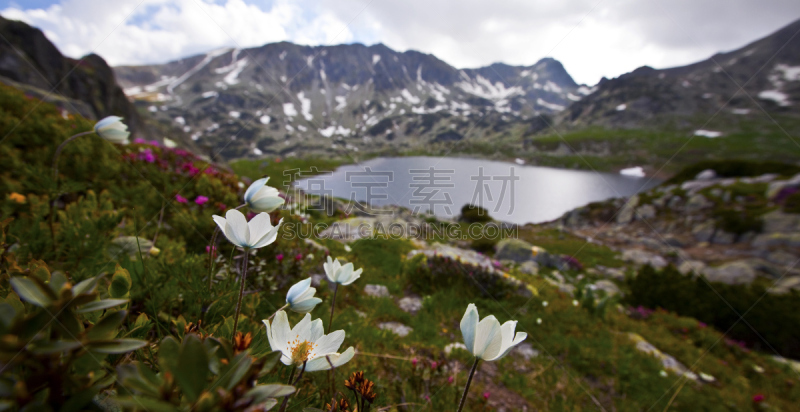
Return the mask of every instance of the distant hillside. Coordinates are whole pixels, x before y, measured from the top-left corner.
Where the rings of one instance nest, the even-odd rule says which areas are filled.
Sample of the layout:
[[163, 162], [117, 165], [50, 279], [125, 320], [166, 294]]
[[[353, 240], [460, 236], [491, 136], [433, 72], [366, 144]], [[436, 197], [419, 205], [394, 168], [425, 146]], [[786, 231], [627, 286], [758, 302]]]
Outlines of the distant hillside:
[[686, 66], [657, 70], [645, 66], [614, 79], [601, 81], [596, 87], [597, 91], [586, 98], [572, 104], [558, 117], [564, 124], [572, 126], [599, 125], [615, 127], [641, 127], [649, 120], [659, 116], [689, 116], [700, 113], [710, 115], [722, 109], [723, 113], [743, 116], [762, 111], [759, 106], [772, 113], [798, 114], [800, 98], [800, 19], [770, 35], [731, 52], [717, 54], [706, 60]]
[[76, 112], [89, 119], [97, 119], [111, 115], [117, 115], [124, 118], [134, 136], [148, 137], [151, 133], [142, 118], [117, 84], [111, 67], [98, 55], [90, 54], [79, 61], [63, 56], [41, 31], [22, 22], [10, 20], [0, 17], [0, 34], [6, 41], [0, 43], [0, 81], [24, 90], [27, 94], [49, 101], [70, 112]]
[[115, 71], [128, 96], [147, 108], [161, 121], [183, 131], [211, 150], [221, 150], [222, 157], [233, 158], [274, 154], [286, 155], [328, 151], [332, 148], [346, 151], [375, 150], [390, 147], [406, 150], [423, 149], [432, 143], [459, 141], [468, 133], [472, 139], [491, 141], [510, 124], [542, 114], [555, 114], [591, 91], [577, 85], [559, 62], [548, 58], [526, 67], [498, 64], [476, 69], [459, 70], [431, 55], [413, 51], [397, 52], [383, 45], [365, 46], [360, 44], [311, 47], [282, 42], [249, 49], [223, 49], [160, 65], [115, 67]]

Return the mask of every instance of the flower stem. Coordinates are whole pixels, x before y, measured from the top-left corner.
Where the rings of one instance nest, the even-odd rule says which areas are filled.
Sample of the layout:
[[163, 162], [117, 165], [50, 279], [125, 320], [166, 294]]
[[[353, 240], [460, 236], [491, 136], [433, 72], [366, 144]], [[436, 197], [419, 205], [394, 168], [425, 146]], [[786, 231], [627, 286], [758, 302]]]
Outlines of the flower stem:
[[[296, 369], [294, 365], [289, 379], [289, 384], [293, 386], [297, 384], [302, 377], [306, 367], [306, 361], [304, 361], [301, 371], [296, 380], [292, 381], [293, 376]], [[292, 394], [285, 396], [280, 408], [278, 412], [285, 412], [286, 407]]]
[[249, 254], [249, 249], [245, 249], [242, 266], [240, 291], [237, 303], [234, 323], [232, 335], [231, 340], [236, 335], [241, 307], [242, 300], [245, 286], [245, 281], [246, 277]]
[[339, 283], [336, 283], [335, 286], [334, 293], [331, 306], [331, 311], [330, 315], [329, 328], [328, 327], [329, 332], [332, 331], [332, 324], [335, 305], [337, 293], [338, 291]]
[[276, 312], [271, 315], [267, 320], [271, 320], [277, 313], [277, 312], [282, 310], [288, 307], [290, 305], [288, 304], [285, 305], [277, 310], [276, 311]]
[[218, 226], [215, 225], [215, 230], [212, 236], [211, 243], [209, 250], [209, 266], [210, 270], [209, 277], [209, 292], [212, 290], [214, 274], [214, 268], [216, 261], [215, 257], [216, 251], [216, 242], [217, 236], [220, 230]]
[[472, 368], [462, 396], [457, 412], [461, 412], [465, 404], [469, 388], [475, 372], [477, 368], [480, 358], [476, 357], [475, 361]]

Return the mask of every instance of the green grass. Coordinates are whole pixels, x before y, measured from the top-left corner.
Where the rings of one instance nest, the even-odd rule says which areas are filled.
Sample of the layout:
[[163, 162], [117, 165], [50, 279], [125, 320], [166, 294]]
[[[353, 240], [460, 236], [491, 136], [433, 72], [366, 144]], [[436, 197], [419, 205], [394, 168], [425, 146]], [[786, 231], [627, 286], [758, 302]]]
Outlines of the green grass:
[[332, 172], [341, 165], [349, 163], [349, 160], [343, 159], [311, 158], [304, 158], [288, 157], [284, 158], [251, 160], [247, 159], [233, 162], [230, 165], [236, 175], [245, 176], [253, 180], [263, 177], [270, 177], [269, 185], [283, 189], [287, 188], [291, 183], [298, 179], [296, 172], [302, 173], [300, 179], [321, 173]]

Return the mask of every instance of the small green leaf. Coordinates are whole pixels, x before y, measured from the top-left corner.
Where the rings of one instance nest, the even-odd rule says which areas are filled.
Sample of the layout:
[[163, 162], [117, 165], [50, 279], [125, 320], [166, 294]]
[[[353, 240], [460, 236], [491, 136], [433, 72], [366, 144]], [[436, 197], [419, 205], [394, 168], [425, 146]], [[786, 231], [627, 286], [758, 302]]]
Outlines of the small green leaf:
[[60, 271], [55, 271], [51, 275], [49, 283], [50, 288], [56, 293], [58, 293], [68, 281], [64, 273]]
[[245, 396], [253, 398], [253, 402], [258, 403], [264, 402], [269, 398], [278, 398], [287, 396], [295, 392], [295, 387], [289, 385], [277, 384], [269, 384], [265, 385], [260, 385], [253, 388], [246, 393]]
[[36, 344], [29, 350], [35, 354], [44, 354], [42, 355], [64, 352], [68, 352], [75, 349], [80, 348], [83, 344], [79, 341], [51, 341], [40, 344]]
[[112, 276], [111, 283], [108, 290], [111, 298], [125, 298], [129, 296], [129, 293], [132, 283], [131, 277], [128, 271], [117, 264], [115, 272]]
[[4, 299], [0, 299], [0, 302], [5, 303], [11, 306], [15, 310], [16, 314], [25, 314], [25, 309], [24, 305], [20, 300], [17, 294], [13, 294], [9, 293]]
[[252, 359], [247, 352], [242, 352], [230, 361], [228, 370], [223, 374], [223, 378], [219, 379], [219, 385], [224, 386], [225, 389], [229, 390], [233, 389], [246, 374], [252, 365]]
[[116, 339], [118, 340], [104, 341], [98, 341], [90, 342], [87, 346], [93, 351], [108, 354], [121, 354], [130, 352], [148, 345], [146, 341], [135, 339]]
[[13, 277], [9, 280], [12, 286], [21, 299], [40, 307], [46, 307], [52, 303], [56, 298], [55, 296], [51, 296], [52, 292], [48, 287], [42, 287], [41, 285], [30, 278], [24, 277]]
[[168, 371], [174, 375], [178, 367], [178, 359], [180, 355], [180, 345], [171, 335], [162, 340], [158, 347], [158, 362], [162, 371]]
[[82, 306], [75, 311], [78, 313], [86, 313], [106, 309], [120, 305], [128, 302], [128, 299], [106, 299], [104, 300], [94, 301]]
[[117, 334], [119, 326], [121, 325], [127, 315], [127, 311], [119, 310], [108, 314], [104, 317], [87, 332], [87, 337], [91, 340], [106, 340], [115, 338]]
[[195, 335], [188, 335], [182, 345], [177, 368], [174, 372], [176, 381], [181, 388], [184, 394], [190, 402], [195, 402], [199, 397], [207, 383], [207, 377], [209, 370], [208, 356], [202, 343]]
[[96, 287], [98, 282], [103, 275], [98, 275], [100, 276], [93, 277], [80, 282], [73, 287], [73, 294], [76, 296], [86, 293], [92, 293]]
[[150, 412], [177, 412], [180, 410], [169, 403], [159, 400], [143, 396], [134, 396], [127, 398], [119, 398], [118, 401], [120, 405], [124, 407], [123, 410], [144, 410]]
[[263, 376], [272, 371], [272, 370], [281, 358], [282, 354], [280, 351], [275, 351], [265, 355], [265, 362], [263, 367], [260, 372], [259, 376]]

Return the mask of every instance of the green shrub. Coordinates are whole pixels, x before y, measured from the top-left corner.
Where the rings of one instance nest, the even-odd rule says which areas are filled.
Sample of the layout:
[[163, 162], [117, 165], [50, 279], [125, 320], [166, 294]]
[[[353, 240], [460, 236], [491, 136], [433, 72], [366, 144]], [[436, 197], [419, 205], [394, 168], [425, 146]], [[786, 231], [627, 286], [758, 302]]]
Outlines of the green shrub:
[[[746, 342], [749, 346], [768, 351], [774, 349], [783, 355], [796, 358], [800, 355], [800, 296], [795, 292], [784, 295], [775, 295], [767, 293], [764, 287], [757, 284], [747, 285], [731, 285], [708, 281], [701, 277], [690, 274], [684, 275], [671, 266], [659, 272], [648, 265], [641, 269], [636, 277], [629, 281], [631, 292], [626, 298], [626, 303], [635, 306], [642, 306], [653, 309], [660, 308], [685, 316], [693, 317], [722, 331], [728, 331], [727, 335], [734, 339]], [[740, 314], [745, 317], [740, 320]]]
[[474, 296], [478, 295], [498, 299], [512, 295], [520, 289], [519, 285], [499, 274], [485, 269], [467, 264], [442, 256], [436, 256], [428, 257], [422, 253], [406, 261], [403, 267], [403, 275], [413, 291], [422, 294], [431, 294], [438, 291], [452, 289], [461, 290], [467, 296]]
[[488, 210], [482, 207], [469, 204], [462, 207], [461, 212], [460, 220], [465, 222], [472, 223], [481, 223], [493, 221], [489, 214]]

